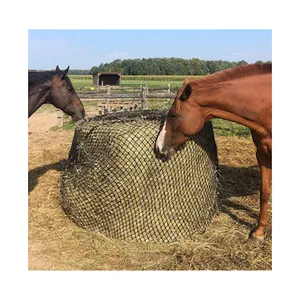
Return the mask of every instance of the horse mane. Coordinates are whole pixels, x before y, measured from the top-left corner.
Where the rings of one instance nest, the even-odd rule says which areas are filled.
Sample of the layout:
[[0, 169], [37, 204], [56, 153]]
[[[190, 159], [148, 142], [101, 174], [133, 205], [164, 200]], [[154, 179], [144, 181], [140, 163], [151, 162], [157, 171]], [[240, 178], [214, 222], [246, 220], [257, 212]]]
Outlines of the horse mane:
[[251, 64], [243, 65], [236, 67], [232, 69], [228, 69], [216, 72], [216, 73], [202, 77], [198, 79], [191, 81], [191, 83], [200, 84], [211, 84], [215, 83], [228, 81], [244, 77], [262, 74], [272, 73], [272, 63], [268, 63], [260, 64], [256, 63], [258, 64]]
[[[40, 72], [32, 71], [28, 71], [28, 82], [29, 88], [32, 88], [41, 85], [45, 84], [47, 82], [52, 80], [55, 75], [60, 75], [64, 72], [60, 70], [61, 71], [44, 71]], [[68, 86], [73, 89], [72, 83], [71, 82], [68, 76], [65, 76], [65, 80]]]
[[28, 84], [30, 88], [40, 85], [44, 84], [44, 83], [52, 80], [55, 75], [57, 75], [58, 74], [54, 71], [50, 71], [34, 72], [30, 72], [29, 70], [28, 75]]

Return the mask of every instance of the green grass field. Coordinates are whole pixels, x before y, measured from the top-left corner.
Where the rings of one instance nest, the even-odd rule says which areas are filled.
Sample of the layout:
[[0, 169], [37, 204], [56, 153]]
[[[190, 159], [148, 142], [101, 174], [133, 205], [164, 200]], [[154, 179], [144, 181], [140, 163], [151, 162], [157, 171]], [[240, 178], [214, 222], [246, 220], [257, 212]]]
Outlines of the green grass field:
[[170, 81], [163, 81], [139, 79], [139, 80], [128, 79], [120, 81], [122, 82], [120, 83], [125, 86], [134, 86], [145, 85], [149, 87], [150, 88], [167, 88], [169, 83], [170, 83], [170, 87], [173, 89], [178, 89], [183, 84], [183, 80], [181, 81]]
[[250, 130], [246, 127], [242, 125], [232, 122], [226, 120], [218, 119], [213, 119], [212, 121], [215, 135], [222, 136], [238, 136], [245, 137], [250, 136]]
[[[150, 88], [154, 88], [167, 87], [170, 82], [171, 89], [177, 89], [182, 85], [184, 80], [186, 76], [132, 76], [126, 75], [121, 77], [121, 86], [133, 86], [146, 85]], [[93, 86], [92, 75], [84, 75], [86, 76], [78, 75], [69, 75], [69, 76], [76, 91], [86, 91], [90, 90]], [[193, 79], [198, 78], [195, 76], [191, 76], [188, 78]]]
[[89, 89], [94, 86], [93, 85], [92, 77], [85, 77], [87, 78], [80, 76], [74, 75], [70, 75], [69, 77], [75, 90], [77, 91], [86, 90], [91, 90]]

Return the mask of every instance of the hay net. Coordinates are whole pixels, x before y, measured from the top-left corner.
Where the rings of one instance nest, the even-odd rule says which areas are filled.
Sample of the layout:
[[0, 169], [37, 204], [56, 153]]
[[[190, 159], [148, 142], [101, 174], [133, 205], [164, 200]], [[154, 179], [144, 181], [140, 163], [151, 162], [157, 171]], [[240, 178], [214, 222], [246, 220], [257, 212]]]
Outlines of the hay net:
[[163, 161], [157, 158], [154, 152], [155, 141], [168, 111], [155, 110], [115, 113], [84, 120], [76, 128], [71, 149], [60, 180], [61, 190], [61, 204], [67, 215], [79, 226], [86, 229], [100, 232], [112, 238], [138, 242], [171, 242], [191, 237], [194, 233], [202, 233], [210, 223], [219, 206], [217, 198], [217, 152], [211, 123], [207, 122], [201, 131], [195, 135], [179, 149], [169, 161]]

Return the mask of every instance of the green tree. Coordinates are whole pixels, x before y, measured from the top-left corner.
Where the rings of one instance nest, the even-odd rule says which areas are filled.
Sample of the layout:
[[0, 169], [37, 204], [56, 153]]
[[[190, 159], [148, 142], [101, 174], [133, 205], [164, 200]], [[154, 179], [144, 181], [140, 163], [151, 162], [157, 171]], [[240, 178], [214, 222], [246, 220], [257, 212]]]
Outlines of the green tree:
[[244, 60], [237, 62], [236, 66], [244, 65], [249, 64]]
[[99, 67], [93, 66], [90, 71], [89, 74], [93, 75], [93, 74], [97, 73], [99, 69], [97, 68]]
[[[171, 57], [172, 58], [160, 58], [126, 59], [122, 60], [118, 59], [106, 64], [101, 63], [98, 68], [94, 66], [89, 73], [97, 71], [104, 72], [120, 72], [125, 75], [204, 75], [211, 74], [218, 71], [230, 68], [234, 68], [235, 66], [247, 64], [247, 62], [243, 60], [238, 62], [233, 62], [221, 60], [201, 60], [197, 58], [187, 59]], [[84, 70], [76, 70], [84, 75]]]

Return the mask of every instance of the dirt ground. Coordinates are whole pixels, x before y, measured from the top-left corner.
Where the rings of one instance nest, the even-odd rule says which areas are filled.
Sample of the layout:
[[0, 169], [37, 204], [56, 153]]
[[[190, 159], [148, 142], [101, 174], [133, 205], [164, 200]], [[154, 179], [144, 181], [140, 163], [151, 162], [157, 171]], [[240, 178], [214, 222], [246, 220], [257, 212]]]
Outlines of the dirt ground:
[[28, 131], [29, 133], [36, 132], [48, 132], [50, 128], [59, 125], [59, 121], [57, 117], [57, 112], [49, 112], [45, 112], [37, 113], [32, 115], [29, 120], [28, 123]]
[[59, 183], [62, 161], [66, 159], [69, 151], [73, 136], [73, 131], [48, 131], [51, 127], [55, 126], [56, 113], [47, 112], [33, 115], [29, 120], [28, 131], [28, 153], [29, 157], [28, 178], [28, 270], [35, 270], [272, 270], [272, 237], [271, 202], [269, 207], [270, 215], [270, 224], [267, 229], [265, 242], [261, 244], [248, 239], [249, 232], [257, 225], [259, 186], [260, 177], [255, 158], [255, 150], [250, 138], [224, 137], [216, 137], [220, 167], [221, 183], [220, 196], [223, 201], [223, 208], [221, 213], [214, 218], [211, 224], [204, 234], [197, 236], [191, 240], [164, 245], [130, 243], [111, 239], [95, 232], [89, 232], [78, 227], [66, 216], [61, 208], [59, 200]]
[[[58, 116], [63, 117], [63, 113], [59, 114], [60, 111], [51, 105], [47, 104], [42, 106], [39, 110], [30, 117], [28, 121], [28, 130], [29, 134], [33, 132], [47, 132], [52, 128], [56, 126], [61, 126], [62, 124], [62, 119], [58, 118]], [[93, 117], [97, 115], [98, 115], [98, 108], [94, 106], [89, 106], [85, 105], [86, 118], [87, 117]]]

